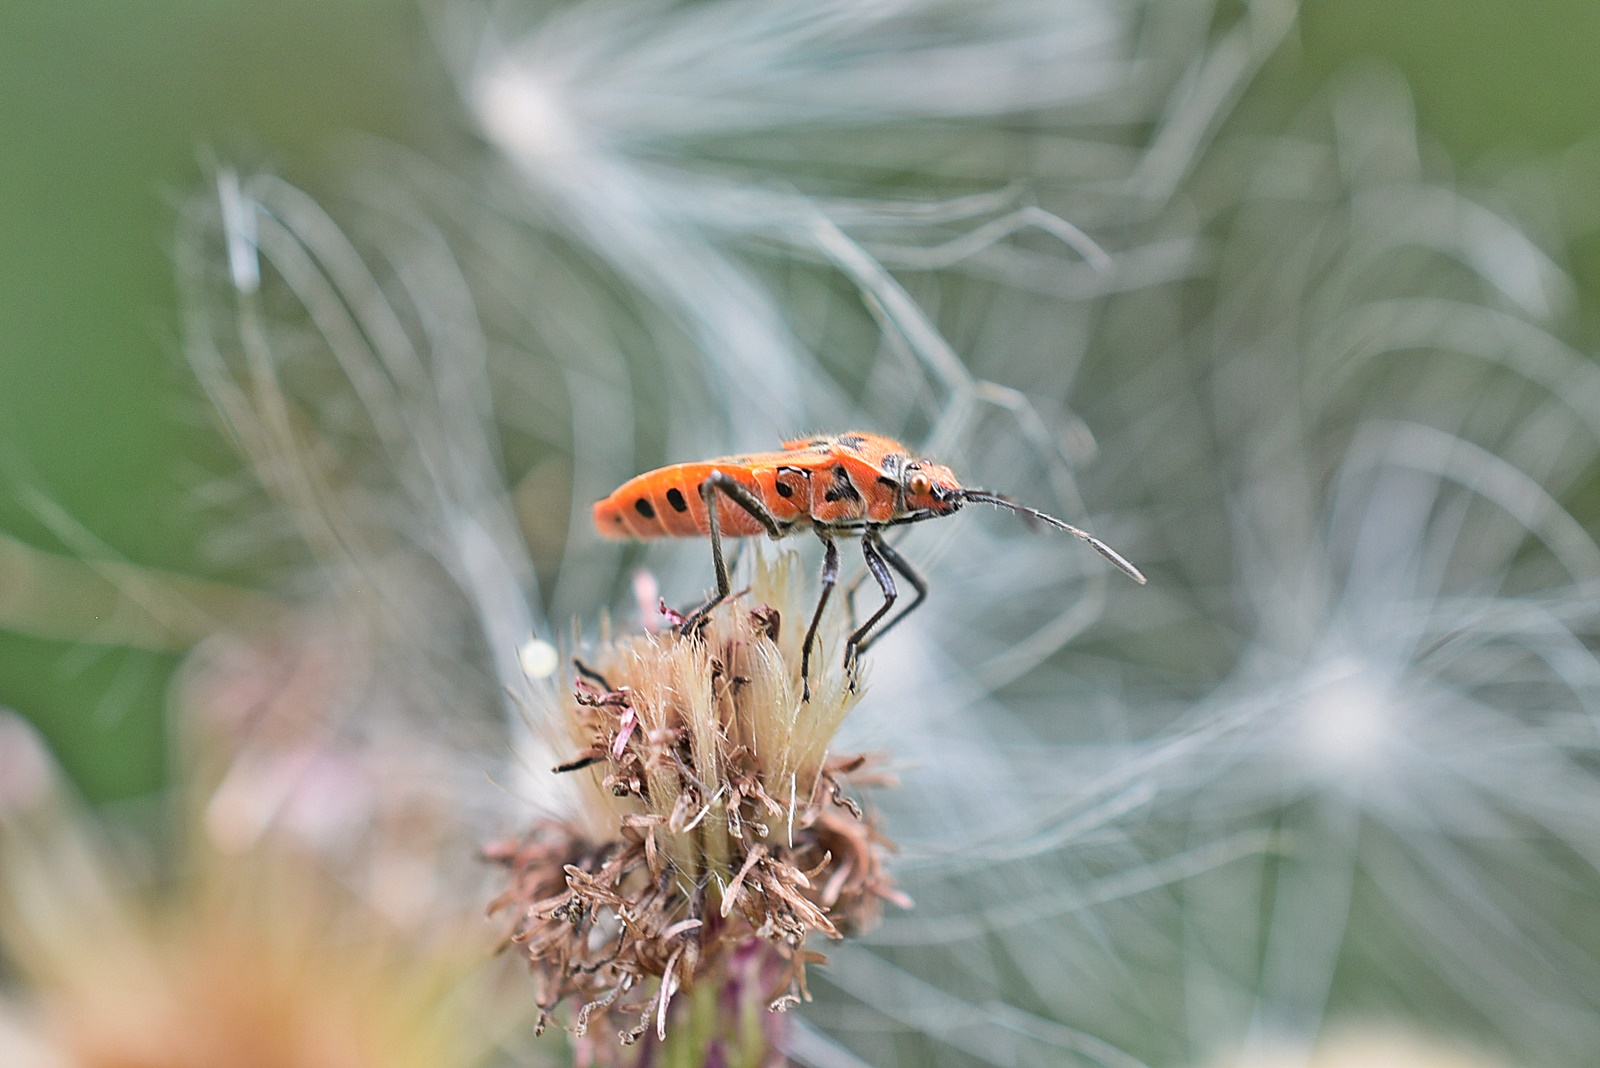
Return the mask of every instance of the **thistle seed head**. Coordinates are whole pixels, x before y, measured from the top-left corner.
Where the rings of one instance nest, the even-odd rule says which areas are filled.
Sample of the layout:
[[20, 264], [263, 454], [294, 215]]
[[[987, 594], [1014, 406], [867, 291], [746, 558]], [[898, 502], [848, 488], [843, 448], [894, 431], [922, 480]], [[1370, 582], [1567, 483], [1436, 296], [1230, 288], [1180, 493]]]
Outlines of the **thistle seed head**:
[[[884, 856], [890, 845], [845, 787], [887, 783], [867, 757], [833, 755], [829, 746], [839, 723], [858, 697], [839, 668], [837, 620], [823, 627], [809, 702], [801, 699], [800, 646], [809, 616], [790, 589], [791, 556], [758, 566], [752, 588], [717, 607], [693, 635], [667, 630], [610, 641], [579, 662], [560, 715], [573, 743], [571, 759], [554, 770], [580, 779], [589, 796], [581, 819], [541, 820], [519, 838], [488, 846], [486, 856], [507, 871], [508, 885], [489, 910], [512, 917], [507, 941], [528, 955], [545, 1018], [564, 1000], [573, 1006], [567, 1026], [581, 1037], [604, 1015], [618, 1013], [625, 1044], [650, 1032], [665, 1042], [672, 997], [709, 981], [725, 989], [735, 978], [747, 994], [752, 974], [766, 977], [762, 999], [775, 1011], [806, 997], [805, 965], [826, 959], [806, 945], [813, 933], [837, 940], [873, 924], [884, 900], [909, 907], [885, 871]], [[751, 969], [754, 957], [773, 965]]]

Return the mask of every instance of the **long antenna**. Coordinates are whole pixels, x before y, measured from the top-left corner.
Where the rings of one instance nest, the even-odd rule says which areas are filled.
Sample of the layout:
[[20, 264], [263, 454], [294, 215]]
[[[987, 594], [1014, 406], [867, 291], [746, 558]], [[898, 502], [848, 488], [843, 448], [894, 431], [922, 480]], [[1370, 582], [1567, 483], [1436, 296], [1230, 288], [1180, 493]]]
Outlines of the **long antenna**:
[[1012, 500], [1002, 495], [981, 489], [963, 489], [960, 494], [963, 500], [990, 504], [1011, 510], [1022, 516], [1025, 521], [1032, 520], [1045, 523], [1071, 534], [1085, 542], [1123, 572], [1140, 584], [1145, 584], [1148, 580], [1137, 568], [1104, 542], [1087, 532], [1043, 512]]

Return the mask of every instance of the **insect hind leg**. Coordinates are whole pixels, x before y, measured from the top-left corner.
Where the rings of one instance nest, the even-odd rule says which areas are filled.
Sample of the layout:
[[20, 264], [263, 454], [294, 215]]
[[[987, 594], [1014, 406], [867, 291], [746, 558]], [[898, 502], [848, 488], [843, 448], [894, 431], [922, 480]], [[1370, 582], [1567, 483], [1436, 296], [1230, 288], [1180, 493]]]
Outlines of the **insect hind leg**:
[[809, 666], [817, 632], [827, 603], [837, 581], [839, 569], [839, 556], [837, 543], [818, 527], [818, 535], [825, 545], [824, 563], [821, 578], [821, 589], [817, 605], [803, 642], [801, 662], [802, 690], [802, 700], [808, 702], [810, 697], [809, 678]]
[[785, 532], [783, 527], [753, 492], [733, 478], [719, 471], [714, 471], [699, 485], [699, 493], [706, 506], [709, 539], [711, 543], [717, 586], [717, 592], [683, 620], [678, 629], [681, 634], [695, 634], [714, 608], [729, 596], [731, 587], [723, 551], [717, 505], [717, 494], [722, 494], [759, 522], [773, 539], [781, 538]]

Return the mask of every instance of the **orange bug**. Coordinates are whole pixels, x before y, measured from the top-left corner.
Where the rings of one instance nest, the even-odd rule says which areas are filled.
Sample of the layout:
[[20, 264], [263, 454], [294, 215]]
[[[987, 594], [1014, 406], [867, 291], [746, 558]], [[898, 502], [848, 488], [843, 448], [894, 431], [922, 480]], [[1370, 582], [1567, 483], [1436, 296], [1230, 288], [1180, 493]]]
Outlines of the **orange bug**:
[[[602, 536], [618, 539], [710, 536], [718, 591], [685, 619], [680, 628], [689, 633], [731, 591], [720, 539], [763, 534], [777, 540], [804, 526], [813, 529], [825, 546], [821, 593], [802, 646], [803, 693], [809, 698], [809, 658], [823, 611], [838, 578], [839, 557], [835, 536], [859, 536], [865, 563], [882, 590], [885, 602], [847, 638], [845, 669], [853, 673], [860, 653], [918, 607], [927, 596], [927, 582], [882, 535], [886, 529], [952, 514], [968, 502], [993, 504], [1077, 536], [1142, 585], [1146, 580], [1139, 570], [1099, 539], [1065, 522], [987, 490], [962, 487], [949, 467], [911, 456], [905, 446], [877, 434], [854, 432], [785, 441], [782, 450], [671, 465], [636, 476], [593, 506], [594, 523]], [[878, 626], [899, 597], [890, 568], [913, 586], [916, 596], [897, 616]]]

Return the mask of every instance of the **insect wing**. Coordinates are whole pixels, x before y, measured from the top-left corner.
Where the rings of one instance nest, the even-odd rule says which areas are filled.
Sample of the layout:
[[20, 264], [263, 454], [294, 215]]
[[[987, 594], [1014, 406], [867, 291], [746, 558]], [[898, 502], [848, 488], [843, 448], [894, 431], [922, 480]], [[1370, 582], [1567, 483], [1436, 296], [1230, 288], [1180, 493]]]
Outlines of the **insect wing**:
[[[736, 479], [760, 499], [779, 522], [791, 522], [804, 512], [806, 476], [783, 473], [791, 453], [768, 452], [671, 465], [637, 475], [594, 506], [594, 523], [601, 536], [620, 540], [703, 536], [709, 533], [707, 510], [700, 488], [714, 471]], [[723, 534], [734, 538], [764, 533], [762, 526], [748, 513], [723, 497], [718, 499], [718, 516]]]

